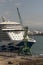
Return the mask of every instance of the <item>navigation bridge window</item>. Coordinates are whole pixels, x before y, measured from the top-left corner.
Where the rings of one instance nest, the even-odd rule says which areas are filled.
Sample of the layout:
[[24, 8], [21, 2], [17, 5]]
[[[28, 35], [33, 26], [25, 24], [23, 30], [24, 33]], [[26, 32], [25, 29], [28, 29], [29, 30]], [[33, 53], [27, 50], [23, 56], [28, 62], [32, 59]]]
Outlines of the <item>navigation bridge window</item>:
[[8, 32], [9, 35], [12, 40], [22, 40], [23, 38], [23, 36], [24, 32], [14, 33], [16, 32]]

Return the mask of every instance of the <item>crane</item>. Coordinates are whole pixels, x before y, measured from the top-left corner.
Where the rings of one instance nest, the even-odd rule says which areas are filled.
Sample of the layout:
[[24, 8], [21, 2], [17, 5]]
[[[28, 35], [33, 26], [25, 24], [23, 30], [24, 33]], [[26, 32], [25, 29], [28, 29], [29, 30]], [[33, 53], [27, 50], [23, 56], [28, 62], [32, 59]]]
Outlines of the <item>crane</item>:
[[23, 26], [22, 21], [20, 14], [18, 7], [17, 9], [19, 20], [21, 25]]
[[20, 54], [27, 55], [27, 54], [31, 55], [30, 49], [27, 45], [28, 40], [27, 37], [28, 33], [27, 35], [28, 30], [28, 26], [26, 27], [27, 26], [23, 26], [22, 21], [20, 14], [18, 7], [17, 10], [20, 22], [23, 27], [24, 31], [25, 31], [24, 34], [23, 43], [24, 41], [24, 46], [21, 48], [20, 46], [19, 53]]

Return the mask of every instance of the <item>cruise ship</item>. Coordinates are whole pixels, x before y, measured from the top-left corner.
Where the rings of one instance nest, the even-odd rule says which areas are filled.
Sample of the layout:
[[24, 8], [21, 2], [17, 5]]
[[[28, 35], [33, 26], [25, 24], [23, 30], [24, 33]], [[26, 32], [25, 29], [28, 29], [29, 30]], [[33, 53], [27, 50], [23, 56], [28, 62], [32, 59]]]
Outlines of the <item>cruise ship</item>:
[[[25, 45], [26, 46], [27, 45], [30, 49], [32, 46], [32, 45], [37, 41], [29, 37], [27, 33], [28, 33], [28, 27], [25, 26], [25, 28], [22, 24], [22, 22], [19, 10], [17, 7], [18, 16], [19, 16], [20, 23], [18, 22], [8, 21], [7, 22], [3, 16], [2, 18], [2, 22], [0, 22], [0, 45], [2, 48], [6, 46], [7, 44], [7, 46], [10, 45], [11, 46], [12, 45], [17, 49], [24, 46]], [[26, 43], [26, 45], [25, 44], [25, 40], [27, 40]], [[26, 28], [27, 28], [27, 29], [26, 30]], [[25, 36], [25, 34], [26, 34], [26, 35]]]
[[[24, 33], [25, 31], [20, 23], [8, 21], [6, 21], [2, 20], [4, 21], [0, 22], [0, 46], [5, 45], [7, 45], [11, 43], [15, 45], [13, 46], [19, 46], [19, 47], [24, 45], [24, 40], [23, 42], [24, 37]], [[31, 47], [36, 41], [36, 40], [29, 38], [28, 34], [27, 36], [28, 42], [27, 41], [27, 46]]]

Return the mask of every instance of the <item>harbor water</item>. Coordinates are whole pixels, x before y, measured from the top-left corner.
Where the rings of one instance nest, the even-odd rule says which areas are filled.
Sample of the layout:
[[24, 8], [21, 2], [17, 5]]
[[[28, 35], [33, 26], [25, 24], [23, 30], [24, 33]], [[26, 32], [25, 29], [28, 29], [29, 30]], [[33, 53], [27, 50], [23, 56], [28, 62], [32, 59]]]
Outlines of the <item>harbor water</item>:
[[37, 35], [39, 36], [35, 35], [37, 36], [32, 36], [36, 41], [36, 43], [32, 46], [31, 50], [32, 54], [43, 54], [43, 35]]

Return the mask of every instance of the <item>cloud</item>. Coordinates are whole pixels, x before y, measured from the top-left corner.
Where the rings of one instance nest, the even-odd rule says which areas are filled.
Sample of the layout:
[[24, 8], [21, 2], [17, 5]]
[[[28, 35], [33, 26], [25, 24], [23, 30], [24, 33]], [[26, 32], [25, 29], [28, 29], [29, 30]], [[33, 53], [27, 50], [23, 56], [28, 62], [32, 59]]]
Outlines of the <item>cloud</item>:
[[9, 0], [9, 2], [13, 2], [15, 0]]
[[10, 14], [11, 12], [10, 11], [6, 11], [5, 14], [6, 15]]
[[22, 4], [20, 2], [15, 4], [16, 6], [20, 6]]
[[32, 19], [28, 19], [24, 20], [26, 22], [23, 22], [27, 25], [34, 26], [43, 26], [43, 20], [39, 19], [41, 20], [34, 19], [36, 20]]
[[15, 0], [0, 0], [1, 5], [2, 4], [8, 2], [6, 1], [12, 2]]
[[26, 18], [25, 20], [25, 24], [35, 26], [43, 26], [43, 13], [42, 15], [38, 14], [34, 14], [36, 15], [32, 15]]
[[4, 16], [5, 17], [7, 21], [12, 19], [9, 18], [11, 18], [12, 12], [13, 11], [7, 10], [3, 12], [5, 13], [1, 16]]
[[0, 0], [0, 3], [4, 3], [8, 0]]
[[9, 16], [10, 16], [12, 12], [8, 10], [4, 11], [4, 13], [5, 14], [1, 15], [7, 18], [9, 18]]
[[23, 1], [25, 0], [21, 0]]

